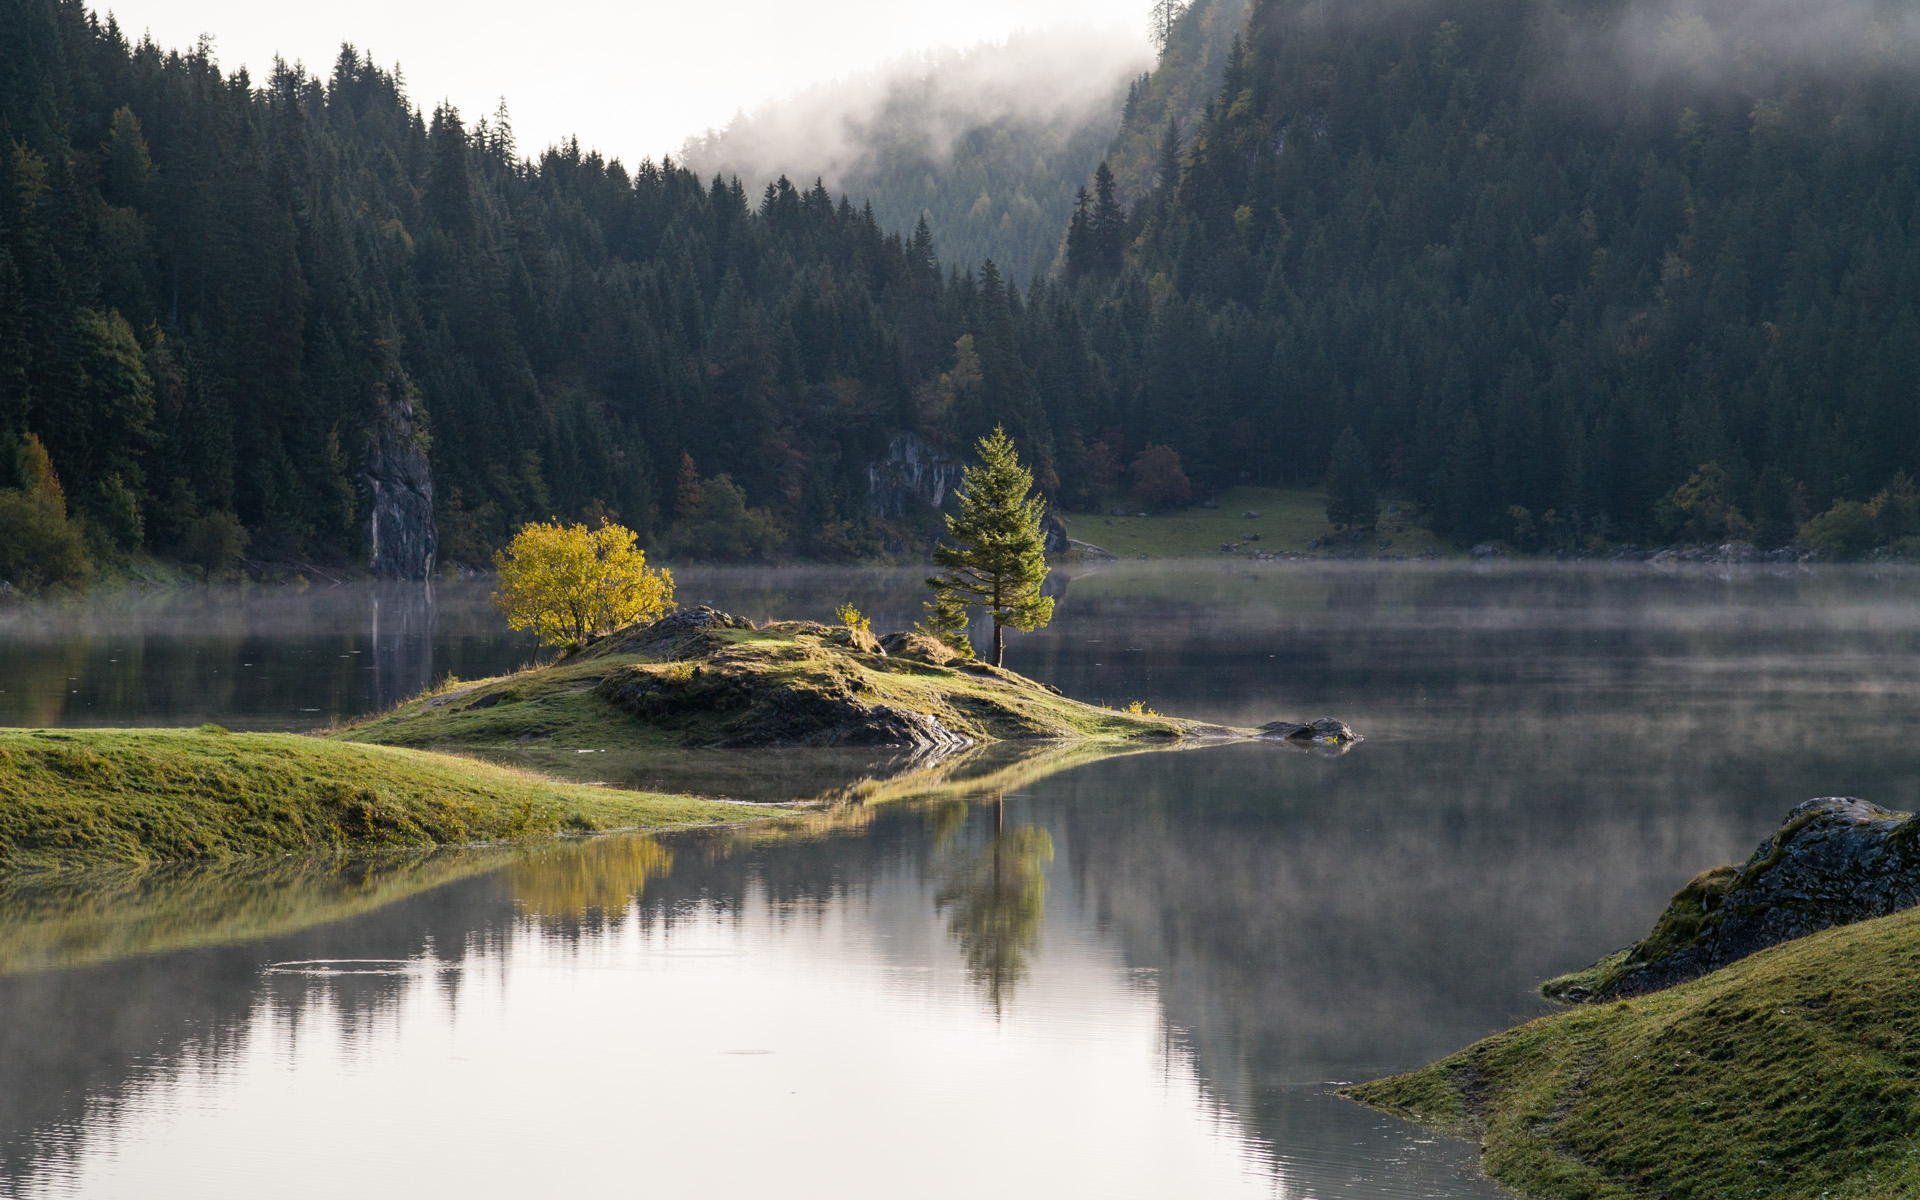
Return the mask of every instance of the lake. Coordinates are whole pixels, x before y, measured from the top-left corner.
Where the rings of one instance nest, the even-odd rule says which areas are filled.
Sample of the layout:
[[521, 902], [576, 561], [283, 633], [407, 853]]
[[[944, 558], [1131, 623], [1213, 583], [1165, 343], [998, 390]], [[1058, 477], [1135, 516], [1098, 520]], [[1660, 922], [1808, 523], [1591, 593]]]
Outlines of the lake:
[[[1086, 698], [1238, 724], [1340, 715], [1368, 739], [1337, 758], [1262, 743], [1109, 757], [997, 751], [888, 779], [888, 762], [847, 754], [517, 754], [518, 760], [579, 778], [706, 790], [751, 799], [838, 795], [838, 807], [799, 827], [460, 849], [346, 862], [274, 861], [0, 881], [0, 1196], [57, 1197], [620, 1194], [746, 1196], [1492, 1197], [1472, 1150], [1339, 1100], [1331, 1085], [1412, 1067], [1543, 1010], [1534, 986], [1635, 938], [1691, 874], [1746, 855], [1800, 799], [1846, 793], [1909, 809], [1920, 770], [1908, 733], [1920, 711], [1920, 611], [1909, 571], [1412, 564], [1120, 564], [1065, 581], [1053, 629], [1010, 639], [1009, 665]], [[248, 729], [308, 728], [394, 702], [442, 677], [509, 670], [534, 650], [502, 630], [480, 582], [125, 595], [0, 612], [0, 724], [219, 724]], [[850, 599], [891, 629], [915, 615], [918, 573], [909, 570], [686, 571], [681, 596], [752, 616], [817, 616]]]

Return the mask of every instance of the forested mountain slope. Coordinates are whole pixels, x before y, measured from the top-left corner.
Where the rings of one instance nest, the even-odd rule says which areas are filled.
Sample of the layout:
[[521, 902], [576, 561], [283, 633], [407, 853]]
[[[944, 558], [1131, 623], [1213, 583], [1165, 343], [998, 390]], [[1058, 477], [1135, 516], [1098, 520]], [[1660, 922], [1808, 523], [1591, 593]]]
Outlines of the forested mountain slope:
[[[1549, 542], [1594, 533], [1633, 537], [1758, 535], [1776, 541], [1837, 498], [1867, 499], [1920, 458], [1920, 7], [1908, 0], [1856, 0], [1822, 7], [1754, 0], [1414, 0], [1390, 5], [1262, 0], [1218, 101], [1186, 147], [1182, 180], [1152, 199], [1119, 279], [1100, 292], [1095, 336], [1116, 376], [1142, 381], [1119, 420], [1136, 435], [1171, 441], [1204, 479], [1248, 463], [1257, 474], [1306, 479], [1319, 473], [1342, 426], [1356, 427], [1384, 479], [1423, 502], [1452, 534]], [[1877, 514], [1912, 504], [1899, 482]]]
[[1162, 157], [1169, 126], [1178, 139], [1200, 126], [1218, 94], [1234, 42], [1244, 33], [1252, 0], [1160, 0], [1174, 5], [1156, 65], [1129, 85], [1120, 124], [1105, 155], [1122, 203], [1132, 203], [1161, 183]]
[[1054, 501], [1090, 505], [1130, 486], [1147, 498], [1238, 483], [1317, 483], [1344, 428], [1353, 426], [1380, 484], [1421, 504], [1450, 535], [1549, 548], [1604, 538], [1780, 541], [1833, 503], [1862, 541], [1920, 533], [1920, 499], [1900, 476], [1920, 466], [1920, 62], [1913, 0], [1852, 0], [1816, 8], [1772, 0], [1410, 0], [1394, 5], [1262, 0], [1197, 125], [1157, 151], [1156, 186], [1130, 205], [1113, 171], [1068, 226], [1062, 277], [1018, 290], [995, 269], [948, 271], [933, 255], [940, 229], [901, 238], [867, 210], [816, 187], [749, 188], [668, 165], [622, 166], [566, 145], [524, 158], [503, 113], [478, 123], [412, 106], [399, 78], [347, 50], [324, 80], [283, 66], [263, 80], [223, 74], [208, 52], [133, 44], [74, 0], [0, 0], [0, 447], [0, 497], [0, 579], [52, 543], [12, 535], [69, 508], [95, 547], [211, 559], [236, 517], [258, 557], [358, 559], [404, 575], [425, 568], [436, 517], [442, 556], [477, 562], [521, 519], [616, 513], [658, 548], [713, 557], [848, 556], [907, 546], [955, 451], [1003, 420]]
[[[34, 486], [26, 456], [16, 474], [11, 448], [36, 435], [94, 543], [188, 555], [201, 520], [236, 513], [260, 557], [364, 558], [376, 548], [375, 509], [403, 519], [430, 487], [445, 555], [478, 562], [521, 519], [613, 511], [651, 539], [724, 558], [778, 552], [848, 555], [874, 549], [867, 471], [902, 430], [951, 445], [1003, 418], [1047, 469], [1052, 433], [1014, 326], [1033, 321], [996, 275], [944, 277], [927, 241], [885, 235], [870, 212], [782, 181], [759, 192], [652, 163], [631, 170], [565, 145], [523, 160], [503, 115], [475, 123], [412, 107], [398, 78], [347, 49], [324, 80], [281, 65], [266, 80], [223, 74], [205, 47], [182, 53], [129, 41], [74, 0], [0, 0], [0, 442], [0, 485]], [[387, 568], [413, 574], [426, 565], [418, 553]]]
[[1119, 126], [1129, 75], [1145, 63], [1148, 49], [1135, 37], [1082, 30], [1014, 34], [1007, 41], [917, 58], [856, 78], [836, 80], [732, 121], [726, 128], [689, 141], [681, 154], [683, 164], [704, 175], [738, 175], [752, 186], [784, 175], [825, 185], [871, 205], [883, 230], [908, 234], [924, 216], [935, 233], [940, 256], [948, 264], [973, 267], [991, 259], [1007, 279], [1023, 284], [1053, 265], [1078, 185], [1089, 177]]

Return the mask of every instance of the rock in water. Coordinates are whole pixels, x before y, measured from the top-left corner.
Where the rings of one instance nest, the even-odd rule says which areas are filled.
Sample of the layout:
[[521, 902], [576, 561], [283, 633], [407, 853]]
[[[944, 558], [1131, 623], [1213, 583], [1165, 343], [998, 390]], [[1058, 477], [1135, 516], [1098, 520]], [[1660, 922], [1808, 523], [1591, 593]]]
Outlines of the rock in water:
[[1323, 717], [1308, 723], [1277, 721], [1261, 726], [1257, 732], [1265, 739], [1328, 744], [1348, 744], [1361, 739], [1346, 722], [1330, 717]]
[[433, 484], [423, 429], [416, 410], [416, 394], [411, 383], [397, 367], [393, 367], [377, 395], [375, 423], [370, 440], [366, 474], [371, 494], [368, 532], [370, 552], [369, 566], [374, 574], [388, 578], [423, 580], [431, 575], [437, 555], [437, 535], [433, 514]]
[[1805, 801], [1790, 812], [1779, 830], [1760, 845], [1743, 866], [1718, 868], [1698, 876], [1676, 895], [1645, 939], [1586, 970], [1551, 981], [1543, 988], [1549, 996], [1571, 1002], [1610, 1000], [1650, 992], [1692, 979], [1779, 943], [1834, 926], [1887, 915], [1920, 904], [1920, 822], [1855, 798], [1828, 797]]

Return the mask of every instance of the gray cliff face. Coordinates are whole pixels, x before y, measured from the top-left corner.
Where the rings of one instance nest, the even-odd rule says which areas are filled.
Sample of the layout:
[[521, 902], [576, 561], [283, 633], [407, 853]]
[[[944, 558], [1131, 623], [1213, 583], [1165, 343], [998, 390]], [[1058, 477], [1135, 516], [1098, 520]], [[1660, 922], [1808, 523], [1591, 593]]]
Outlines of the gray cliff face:
[[890, 439], [886, 458], [868, 466], [869, 512], [877, 518], [895, 520], [917, 515], [927, 509], [939, 510], [961, 480], [963, 465], [928, 445], [917, 434], [899, 433]]
[[1791, 811], [1779, 831], [1762, 843], [1744, 865], [1705, 873], [1680, 892], [1646, 938], [1612, 960], [1548, 985], [1548, 994], [1573, 1002], [1615, 999], [1660, 989], [1697, 977], [1779, 943], [1832, 927], [1892, 914], [1920, 903], [1920, 819], [1851, 798], [1830, 797], [1806, 801]]
[[[890, 438], [887, 457], [868, 466], [869, 515], [881, 520], [910, 520], [941, 511], [962, 480], [965, 465], [929, 445], [915, 433], [899, 433]], [[1047, 554], [1058, 558], [1070, 549], [1066, 526], [1050, 507], [1042, 523]]]
[[433, 514], [433, 480], [412, 384], [395, 368], [382, 387], [369, 446], [366, 475], [371, 495], [368, 530], [370, 551], [369, 566], [374, 574], [387, 578], [422, 580], [431, 576], [437, 553], [437, 535]]

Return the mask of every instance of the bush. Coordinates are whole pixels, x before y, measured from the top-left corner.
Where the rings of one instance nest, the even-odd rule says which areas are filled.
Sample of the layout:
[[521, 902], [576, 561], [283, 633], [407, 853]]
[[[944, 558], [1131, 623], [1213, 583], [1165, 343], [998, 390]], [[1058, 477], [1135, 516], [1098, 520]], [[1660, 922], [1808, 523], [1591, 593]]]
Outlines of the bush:
[[144, 522], [138, 495], [118, 473], [107, 476], [101, 483], [88, 509], [89, 518], [111, 541], [116, 548], [131, 550], [139, 548], [145, 541]]
[[1169, 507], [1185, 503], [1191, 498], [1192, 488], [1178, 452], [1166, 445], [1149, 445], [1136, 456], [1130, 468], [1135, 493], [1147, 504], [1158, 507]]
[[506, 615], [511, 629], [531, 631], [546, 645], [583, 645], [592, 638], [664, 613], [673, 603], [674, 581], [670, 571], [649, 568], [634, 531], [613, 523], [589, 530], [584, 524], [530, 523], [494, 559], [501, 583], [492, 600]]
[[1700, 464], [1687, 481], [1678, 486], [1659, 503], [1660, 515], [1667, 528], [1682, 541], [1696, 544], [1752, 540], [1754, 528], [1731, 499], [1734, 489], [1728, 472], [1716, 462]]
[[853, 632], [871, 632], [871, 620], [849, 601], [838, 606], [835, 611], [836, 617], [844, 627]]
[[88, 582], [94, 569], [80, 528], [58, 509], [20, 490], [0, 490], [0, 578], [28, 592], [63, 585], [78, 586]]
[[199, 568], [206, 579], [230, 572], [240, 561], [248, 540], [247, 531], [235, 515], [224, 510], [199, 515], [187, 525], [178, 548], [183, 560]]
[[1834, 557], [1853, 557], [1866, 553], [1876, 542], [1875, 514], [1868, 504], [1850, 500], [1839, 500], [1832, 507], [1801, 525], [1799, 540], [1810, 549]]

